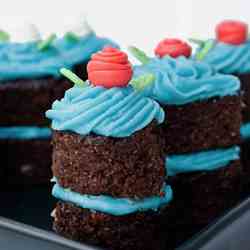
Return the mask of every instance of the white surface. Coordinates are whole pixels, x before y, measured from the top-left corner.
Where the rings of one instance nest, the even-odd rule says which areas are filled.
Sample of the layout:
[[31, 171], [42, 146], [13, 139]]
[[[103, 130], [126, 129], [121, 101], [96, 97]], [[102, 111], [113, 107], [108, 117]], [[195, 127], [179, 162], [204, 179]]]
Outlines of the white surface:
[[43, 0], [39, 1], [33, 0], [1, 0], [0, 15], [0, 28], [4, 29], [10, 32], [14, 35], [22, 30], [23, 23], [28, 22], [32, 22], [36, 24], [44, 35], [56, 31], [59, 33], [65, 32], [66, 28], [71, 26], [80, 14], [85, 13], [91, 25], [98, 34], [110, 37], [122, 44], [125, 47], [132, 44], [137, 46], [151, 53], [157, 42], [163, 38], [176, 36], [183, 37], [188, 37], [192, 36], [205, 38], [209, 35], [213, 35], [213, 30], [216, 23], [221, 20], [227, 18], [241, 19], [250, 23], [250, 0], [153, 0]]

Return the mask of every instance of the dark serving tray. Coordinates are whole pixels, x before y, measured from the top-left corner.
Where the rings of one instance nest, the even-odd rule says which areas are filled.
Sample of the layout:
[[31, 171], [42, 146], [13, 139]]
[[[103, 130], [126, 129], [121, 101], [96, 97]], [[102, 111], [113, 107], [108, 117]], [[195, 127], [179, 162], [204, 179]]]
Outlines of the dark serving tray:
[[[81, 250], [95, 250], [99, 248], [89, 246], [65, 239], [55, 234], [51, 231], [52, 225], [52, 221], [50, 214], [54, 207], [56, 201], [50, 196], [50, 187], [30, 187], [29, 189], [19, 190], [6, 190], [1, 191], [0, 222], [0, 249], [17, 250], [68, 250], [72, 249]], [[233, 209], [202, 232], [197, 235], [192, 239], [182, 246], [177, 250], [213, 250], [217, 249], [222, 250], [233, 250], [238, 249], [245, 250], [249, 250], [250, 242], [249, 232], [250, 226], [250, 197]]]

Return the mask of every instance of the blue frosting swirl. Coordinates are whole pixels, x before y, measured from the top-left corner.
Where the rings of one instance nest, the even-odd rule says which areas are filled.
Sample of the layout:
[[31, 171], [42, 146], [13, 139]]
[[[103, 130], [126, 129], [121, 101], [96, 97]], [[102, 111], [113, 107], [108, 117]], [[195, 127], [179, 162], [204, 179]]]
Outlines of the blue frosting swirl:
[[52, 132], [50, 128], [43, 127], [29, 126], [15, 126], [11, 127], [0, 127], [0, 139], [19, 139], [23, 140], [36, 139], [49, 139], [51, 136]]
[[59, 71], [63, 66], [70, 69], [77, 64], [80, 64], [88, 61], [93, 53], [101, 49], [106, 45], [111, 45], [117, 47], [115, 44], [107, 39], [98, 37], [93, 33], [80, 38], [79, 41], [71, 41], [65, 38], [61, 38], [55, 41], [52, 46], [45, 51], [38, 51], [36, 42], [20, 43], [0, 43], [0, 81], [19, 79], [26, 79], [43, 77], [48, 76], [60, 77]]
[[248, 123], [246, 123], [242, 125], [240, 130], [241, 136], [243, 140], [247, 140], [250, 139], [250, 122]]
[[[243, 44], [239, 45], [232, 45], [220, 42], [215, 42], [215, 46], [207, 53], [203, 60], [208, 63], [212, 65], [217, 71], [228, 74], [243, 74], [250, 73], [250, 40], [249, 40]], [[199, 49], [196, 51], [198, 52], [201, 50]]]
[[162, 207], [166, 206], [173, 198], [173, 193], [171, 187], [166, 185], [164, 186], [163, 190], [164, 196], [157, 196], [146, 198], [141, 200], [137, 200], [126, 198], [114, 198], [109, 196], [101, 195], [97, 196], [91, 195], [85, 195], [74, 192], [68, 189], [64, 189], [57, 184], [55, 184], [52, 191], [52, 195], [58, 199], [62, 200], [66, 202], [70, 202], [82, 208], [93, 210], [109, 214], [116, 216], [120, 216], [142, 211], [152, 210], [156, 211]]
[[174, 176], [178, 174], [191, 172], [202, 171], [212, 171], [220, 168], [225, 167], [232, 161], [240, 159], [240, 148], [237, 146], [226, 149], [220, 149], [195, 153], [181, 155], [177, 155], [167, 156], [165, 161], [167, 170], [168, 176]]
[[113, 88], [107, 89], [103, 87], [94, 87], [90, 85], [84, 88], [74, 87], [66, 91], [64, 98], [59, 101], [55, 101], [52, 106], [52, 109], [46, 112], [46, 117], [52, 120], [52, 128], [55, 130], [72, 131], [82, 135], [86, 135], [92, 132], [93, 133], [99, 135], [115, 137], [126, 137], [144, 128], [148, 125], [155, 119], [158, 123], [162, 123], [165, 118], [165, 113], [158, 103], [144, 96], [139, 92], [134, 91], [132, 87], [130, 86], [123, 88]]
[[240, 81], [235, 77], [227, 75], [223, 75], [215, 72], [208, 64], [185, 58], [186, 57], [180, 57], [176, 59], [167, 56], [161, 59], [159, 58], [154, 58], [147, 64], [134, 67], [134, 79], [144, 74], [150, 73], [154, 74], [156, 78], [153, 84], [145, 88], [144, 95], [149, 96], [163, 104], [176, 105], [181, 105], [214, 97], [221, 97], [229, 95], [236, 95], [240, 88]]

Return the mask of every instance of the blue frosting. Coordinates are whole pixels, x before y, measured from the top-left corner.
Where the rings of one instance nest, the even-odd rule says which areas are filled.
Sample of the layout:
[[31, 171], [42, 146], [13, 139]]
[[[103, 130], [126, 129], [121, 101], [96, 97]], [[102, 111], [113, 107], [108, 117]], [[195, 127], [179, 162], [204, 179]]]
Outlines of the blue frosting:
[[243, 140], [247, 140], [250, 139], [250, 123], [247, 123], [242, 125], [240, 130], [241, 136]]
[[55, 41], [52, 46], [45, 51], [38, 51], [36, 42], [20, 43], [0, 43], [0, 81], [17, 79], [36, 78], [50, 76], [59, 77], [60, 75], [59, 71], [63, 66], [70, 69], [77, 64], [79, 64], [89, 60], [92, 53], [102, 49], [106, 45], [117, 46], [113, 43], [105, 38], [100, 38], [92, 33], [75, 42], [65, 38], [61, 38]]
[[144, 95], [149, 96], [163, 104], [176, 105], [180, 105], [189, 103], [214, 97], [220, 97], [237, 94], [240, 88], [240, 81], [235, 77], [227, 75], [223, 75], [215, 72], [208, 64], [185, 58], [186, 57], [179, 57], [175, 59], [167, 56], [161, 59], [159, 58], [154, 58], [147, 64], [134, 67], [134, 77], [136, 78], [146, 73], [150, 73], [154, 74], [156, 78], [153, 84], [145, 88]]
[[173, 194], [172, 190], [170, 186], [165, 186], [163, 190], [165, 196], [156, 196], [139, 200], [130, 199], [126, 198], [113, 198], [109, 196], [101, 195], [97, 196], [89, 195], [83, 195], [61, 187], [57, 184], [55, 184], [52, 191], [52, 195], [57, 198], [64, 201], [72, 203], [80, 207], [105, 213], [117, 216], [127, 215], [138, 211], [157, 210], [165, 206], [172, 200]]
[[[210, 50], [204, 58], [204, 61], [212, 65], [217, 71], [228, 74], [241, 74], [250, 73], [250, 41], [249, 39], [246, 43], [239, 45], [232, 45], [220, 42], [215, 42], [215, 46]], [[200, 51], [198, 48], [198, 52]]]
[[52, 132], [50, 128], [43, 127], [27, 126], [18, 126], [14, 127], [0, 127], [0, 139], [20, 139], [24, 140], [29, 139], [47, 139], [51, 137]]
[[90, 85], [84, 88], [74, 87], [66, 91], [64, 98], [59, 101], [55, 101], [52, 106], [52, 109], [46, 112], [47, 117], [52, 120], [52, 128], [55, 130], [72, 131], [82, 135], [86, 135], [92, 132], [93, 133], [99, 135], [115, 137], [126, 137], [142, 129], [152, 122], [155, 118], [160, 124], [164, 121], [165, 115], [163, 110], [158, 103], [144, 96], [139, 92], [134, 91], [131, 86], [123, 88], [113, 88], [107, 89], [103, 87], [94, 87]]
[[174, 155], [166, 157], [166, 165], [168, 176], [174, 176], [181, 173], [184, 173], [200, 171], [212, 171], [220, 168], [225, 167], [232, 161], [240, 159], [240, 149], [237, 145], [233, 147], [228, 149], [220, 149], [195, 153], [180, 155]]

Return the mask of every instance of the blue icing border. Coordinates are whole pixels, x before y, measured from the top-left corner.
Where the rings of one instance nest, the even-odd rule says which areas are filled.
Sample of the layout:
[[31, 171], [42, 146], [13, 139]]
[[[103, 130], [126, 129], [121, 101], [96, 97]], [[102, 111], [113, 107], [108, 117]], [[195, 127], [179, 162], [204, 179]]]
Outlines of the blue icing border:
[[[215, 45], [214, 46], [206, 55], [203, 60], [203, 61], [208, 63], [214, 67], [217, 71], [228, 74], [245, 74], [250, 73], [250, 40], [249, 40], [243, 44], [237, 45], [232, 45], [220, 42], [215, 41], [214, 39], [210, 39], [210, 40], [214, 41]], [[196, 53], [200, 52], [201, 48], [198, 48]]]
[[240, 147], [236, 146], [227, 149], [220, 149], [195, 153], [181, 155], [177, 155], [167, 156], [165, 160], [167, 171], [168, 176], [174, 176], [181, 173], [184, 173], [200, 171], [212, 171], [226, 166], [232, 161], [240, 159]]
[[243, 140], [247, 140], [250, 139], [250, 122], [248, 123], [246, 123], [242, 125], [240, 130], [241, 136], [243, 139]]
[[52, 130], [49, 128], [45, 127], [25, 126], [14, 126], [12, 127], [0, 127], [0, 139], [20, 139], [24, 140], [33, 139], [48, 139], [50, 138], [52, 134]]
[[60, 77], [60, 73], [59, 70], [63, 67], [71, 69], [76, 65], [88, 61], [92, 54], [100, 50], [106, 45], [110, 45], [115, 47], [119, 47], [115, 43], [107, 39], [98, 37], [93, 33], [80, 38], [79, 41], [71, 41], [65, 38], [61, 38], [56, 40], [51, 47], [44, 51], [38, 51], [36, 42], [20, 43], [2, 43], [0, 46], [0, 81], [22, 79], [36, 78], [49, 76]]
[[162, 104], [169, 105], [182, 105], [193, 102], [202, 100], [206, 100], [213, 97], [223, 97], [229, 95], [235, 95], [239, 94], [240, 86], [240, 82], [236, 77], [229, 75], [218, 74], [211, 66], [206, 63], [200, 62], [183, 57], [173, 58], [167, 56], [163, 58], [153, 58], [146, 64], [134, 67], [134, 78], [149, 73], [154, 74], [155, 78], [154, 83], [144, 89], [143, 94], [152, 98], [158, 101]]
[[172, 200], [173, 196], [173, 192], [170, 186], [165, 185], [163, 189], [164, 195], [163, 197], [158, 196], [147, 198], [140, 200], [134, 200], [127, 198], [113, 198], [109, 196], [101, 195], [97, 196], [91, 195], [83, 195], [61, 187], [56, 183], [52, 190], [52, 194], [56, 199], [62, 200], [66, 202], [70, 202], [82, 208], [93, 210], [109, 214], [116, 216], [120, 216], [130, 214], [139, 211], [143, 211], [152, 210], [156, 211], [162, 207], [166, 205]]
[[157, 102], [144, 96], [139, 92], [135, 91], [131, 86], [121, 88], [115, 87], [108, 89], [104, 88], [104, 87], [88, 85], [87, 87], [81, 88], [75, 86], [65, 92], [64, 98], [59, 101], [54, 102], [51, 109], [46, 112], [46, 117], [52, 120], [52, 127], [54, 130], [65, 131], [71, 131], [82, 135], [86, 135], [92, 133], [104, 136], [109, 136], [118, 138], [127, 137], [136, 132], [139, 131], [147, 126], [154, 120], [159, 124], [163, 122], [165, 118], [165, 113]]

